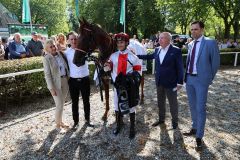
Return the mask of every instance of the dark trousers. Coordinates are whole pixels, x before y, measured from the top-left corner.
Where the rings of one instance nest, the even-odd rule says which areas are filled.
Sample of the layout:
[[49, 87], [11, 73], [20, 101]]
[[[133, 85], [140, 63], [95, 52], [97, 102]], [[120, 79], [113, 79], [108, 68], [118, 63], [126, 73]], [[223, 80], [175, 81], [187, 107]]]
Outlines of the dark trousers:
[[160, 85], [161, 86], [157, 86], [157, 97], [158, 101], [159, 115], [159, 121], [165, 121], [166, 103], [166, 96], [169, 102], [170, 107], [170, 111], [172, 118], [172, 122], [178, 123], [178, 108], [177, 95], [177, 91], [173, 91], [173, 89], [171, 88], [164, 88], [164, 87]]
[[88, 76], [87, 77], [79, 78], [70, 78], [69, 81], [69, 88], [70, 94], [72, 101], [72, 113], [74, 122], [77, 123], [79, 122], [79, 101], [80, 91], [82, 96], [83, 101], [84, 111], [85, 116], [85, 120], [89, 121], [90, 119], [90, 104], [89, 100], [90, 94], [90, 80]]

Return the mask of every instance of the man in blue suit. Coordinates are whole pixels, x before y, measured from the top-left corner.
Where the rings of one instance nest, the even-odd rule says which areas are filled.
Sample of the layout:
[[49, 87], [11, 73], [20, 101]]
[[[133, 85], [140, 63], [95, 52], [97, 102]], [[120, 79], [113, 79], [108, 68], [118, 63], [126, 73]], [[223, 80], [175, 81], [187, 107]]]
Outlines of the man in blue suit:
[[188, 55], [186, 65], [186, 71], [185, 78], [187, 94], [189, 103], [192, 121], [192, 128], [189, 133], [184, 133], [184, 135], [189, 136], [196, 135], [196, 144], [197, 142], [196, 150], [199, 151], [202, 149], [202, 138], [203, 138], [206, 119], [206, 105], [209, 85], [211, 85], [214, 78], [220, 65], [220, 56], [218, 46], [215, 40], [210, 39], [203, 36], [204, 30], [204, 23], [200, 21], [196, 21], [191, 24], [191, 33], [194, 40], [189, 44], [188, 49]]
[[177, 91], [182, 88], [181, 87], [183, 83], [183, 67], [181, 49], [178, 48], [170, 43], [171, 41], [171, 34], [167, 32], [164, 32], [160, 34], [159, 39], [160, 47], [156, 48], [154, 53], [150, 55], [139, 55], [138, 57], [141, 59], [155, 59], [155, 78], [157, 89], [157, 94], [159, 113], [159, 120], [151, 125], [155, 127], [159, 125], [164, 124], [165, 120], [166, 102], [166, 96], [168, 100], [170, 107], [170, 111], [172, 118], [172, 126], [175, 130], [178, 126], [178, 112]]

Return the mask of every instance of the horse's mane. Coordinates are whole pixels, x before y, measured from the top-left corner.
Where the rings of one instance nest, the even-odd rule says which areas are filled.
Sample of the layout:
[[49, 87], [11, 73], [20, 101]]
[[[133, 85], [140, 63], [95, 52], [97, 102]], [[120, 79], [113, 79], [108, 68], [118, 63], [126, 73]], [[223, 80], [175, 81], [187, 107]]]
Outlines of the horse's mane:
[[102, 35], [107, 35], [105, 36], [109, 35], [107, 32], [102, 29], [100, 25], [92, 23], [87, 22], [84, 18], [81, 22], [80, 20], [80, 26], [79, 31], [80, 35], [84, 35], [88, 33], [89, 32], [94, 31], [99, 34]]

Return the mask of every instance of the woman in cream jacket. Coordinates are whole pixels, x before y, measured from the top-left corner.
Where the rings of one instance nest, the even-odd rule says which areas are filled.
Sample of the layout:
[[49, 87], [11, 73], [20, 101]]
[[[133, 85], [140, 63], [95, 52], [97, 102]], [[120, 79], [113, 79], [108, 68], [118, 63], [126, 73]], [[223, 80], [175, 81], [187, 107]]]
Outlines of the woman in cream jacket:
[[56, 45], [54, 41], [49, 39], [45, 42], [44, 46], [45, 54], [43, 58], [43, 62], [45, 78], [47, 85], [48, 89], [50, 90], [51, 94], [52, 95], [56, 106], [55, 119], [56, 125], [56, 129], [59, 129], [69, 127], [63, 123], [62, 116], [64, 103], [69, 89], [68, 84], [69, 71], [68, 67], [67, 62], [62, 52], [57, 52]]

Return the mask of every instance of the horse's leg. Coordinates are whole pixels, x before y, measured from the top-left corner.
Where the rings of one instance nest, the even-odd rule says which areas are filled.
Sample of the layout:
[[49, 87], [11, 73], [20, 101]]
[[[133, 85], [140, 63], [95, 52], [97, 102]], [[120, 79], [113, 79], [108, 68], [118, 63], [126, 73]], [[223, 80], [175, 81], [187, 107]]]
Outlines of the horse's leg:
[[109, 79], [107, 77], [103, 77], [105, 78], [102, 78], [105, 92], [105, 104], [106, 106], [104, 115], [102, 116], [102, 120], [105, 121], [107, 120], [109, 109]]
[[144, 86], [144, 73], [142, 74], [141, 83], [141, 97], [140, 104], [144, 104], [144, 94], [143, 90]]

